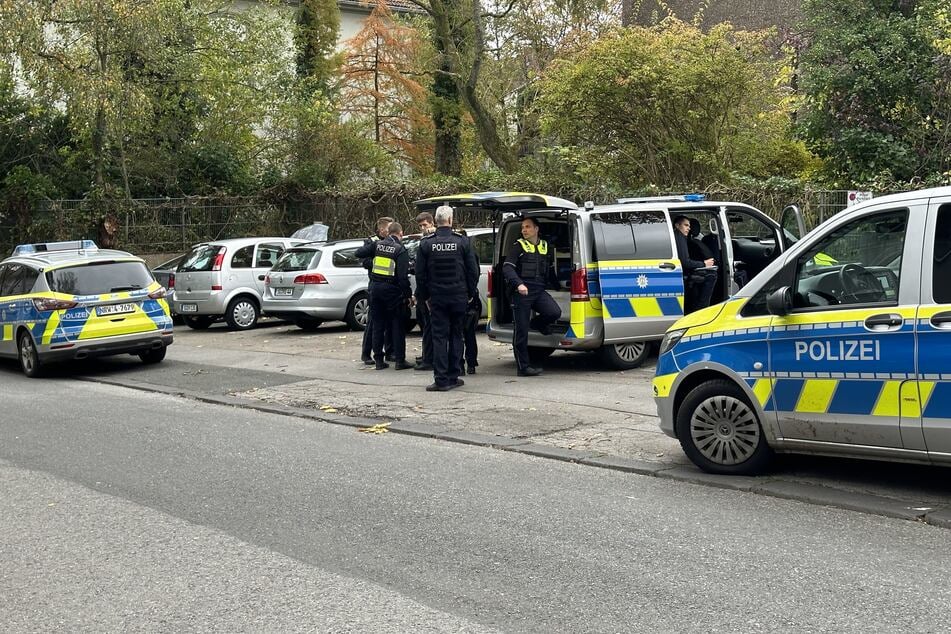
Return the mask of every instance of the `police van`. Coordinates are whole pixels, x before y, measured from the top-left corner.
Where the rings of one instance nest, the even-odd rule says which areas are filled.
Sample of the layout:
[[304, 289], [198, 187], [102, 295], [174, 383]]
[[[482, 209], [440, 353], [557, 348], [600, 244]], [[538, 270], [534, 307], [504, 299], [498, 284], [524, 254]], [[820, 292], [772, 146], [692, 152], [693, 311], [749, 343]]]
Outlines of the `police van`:
[[676, 323], [662, 341], [653, 387], [663, 432], [679, 440], [688, 458], [705, 471], [724, 474], [751, 474], [763, 471], [776, 451], [951, 464], [951, 187], [879, 197], [845, 210], [816, 228], [726, 302], [689, 315]]
[[484, 210], [490, 214], [495, 235], [494, 257], [489, 279], [487, 333], [491, 339], [511, 344], [514, 333], [511, 290], [506, 285], [500, 268], [511, 246], [519, 239], [521, 218], [532, 215], [540, 223], [540, 237], [546, 241], [553, 256], [559, 286], [548, 291], [563, 311], [550, 336], [529, 330], [529, 352], [533, 365], [539, 364], [556, 350], [598, 351], [610, 367], [623, 370], [638, 367], [648, 356], [652, 343], [660, 340], [667, 328], [684, 315], [684, 275], [675, 244], [673, 219], [682, 214], [691, 220], [690, 248], [694, 259], [714, 258], [718, 263], [713, 302], [725, 300], [743, 283], [766, 267], [794, 242], [802, 222], [797, 209], [787, 209], [781, 225], [753, 207], [739, 203], [706, 201], [702, 195], [621, 199], [615, 204], [578, 206], [567, 200], [539, 194], [515, 192], [483, 192], [437, 197], [415, 202], [418, 208], [430, 211], [443, 204], [465, 209]]
[[155, 281], [144, 261], [126, 252], [100, 249], [90, 240], [18, 245], [12, 256], [0, 262], [0, 357], [19, 359], [22, 370], [29, 377], [40, 376], [50, 362], [120, 354], [135, 354], [146, 364], [161, 363], [173, 338], [172, 322], [163, 287]]

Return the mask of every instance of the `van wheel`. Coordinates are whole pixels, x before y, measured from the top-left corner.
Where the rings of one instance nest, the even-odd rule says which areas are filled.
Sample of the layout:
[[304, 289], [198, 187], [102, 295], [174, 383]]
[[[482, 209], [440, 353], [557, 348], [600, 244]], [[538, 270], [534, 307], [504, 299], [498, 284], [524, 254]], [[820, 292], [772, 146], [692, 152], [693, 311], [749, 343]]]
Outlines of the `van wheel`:
[[214, 320], [211, 316], [202, 315], [198, 316], [183, 316], [182, 318], [186, 326], [195, 330], [204, 330], [209, 328], [212, 324]]
[[151, 349], [145, 352], [139, 353], [139, 357], [144, 364], [149, 365], [160, 363], [165, 358], [167, 351], [167, 346], [161, 346], [163, 347]]
[[648, 357], [650, 353], [650, 342], [644, 341], [605, 345], [599, 351], [604, 362], [614, 369], [621, 370], [627, 370], [636, 368], [642, 365]]
[[369, 299], [367, 293], [361, 292], [354, 296], [350, 301], [347, 308], [345, 316], [345, 321], [352, 330], [361, 331], [366, 330], [369, 311]]
[[225, 316], [226, 321], [229, 327], [234, 330], [249, 330], [255, 326], [259, 317], [259, 310], [255, 301], [247, 296], [241, 296], [234, 298], [229, 304]]
[[529, 363], [533, 366], [537, 367], [543, 364], [553, 353], [556, 349], [552, 348], [529, 346], [528, 351]]
[[301, 329], [307, 331], [314, 331], [318, 329], [322, 324], [322, 320], [309, 318], [299, 318], [295, 320], [296, 326]]
[[22, 371], [28, 378], [36, 378], [42, 376], [43, 372], [43, 368], [34, 342], [30, 334], [24, 331], [20, 335], [18, 339], [18, 355]]
[[701, 384], [688, 393], [676, 414], [675, 432], [685, 453], [692, 462], [706, 472], [729, 475], [752, 475], [764, 472], [775, 454], [767, 443], [755, 410], [739, 387], [727, 380], [713, 380]]

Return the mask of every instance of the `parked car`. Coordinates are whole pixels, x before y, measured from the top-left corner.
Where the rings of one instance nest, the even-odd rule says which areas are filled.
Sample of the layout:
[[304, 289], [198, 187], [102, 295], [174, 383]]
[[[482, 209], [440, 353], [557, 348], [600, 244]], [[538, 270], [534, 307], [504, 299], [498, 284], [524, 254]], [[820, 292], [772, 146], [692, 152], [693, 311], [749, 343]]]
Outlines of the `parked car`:
[[171, 310], [182, 315], [186, 325], [194, 329], [204, 329], [223, 317], [231, 329], [246, 330], [254, 327], [261, 315], [266, 274], [289, 247], [305, 243], [301, 240], [281, 237], [225, 239], [194, 246], [177, 268], [175, 279], [175, 294]]
[[[189, 252], [187, 252], [159, 264], [151, 270], [152, 274], [156, 281], [166, 289], [166, 299], [170, 307], [174, 297], [174, 292], [176, 280], [176, 274], [178, 267], [184, 260], [188, 256]], [[175, 323], [181, 323], [181, 316], [172, 311], [171, 315]]]
[[0, 356], [19, 359], [23, 373], [29, 377], [40, 377], [46, 365], [53, 362], [121, 354], [135, 354], [146, 364], [162, 362], [173, 339], [173, 330], [163, 287], [153, 279], [144, 261], [126, 252], [111, 250], [99, 250], [92, 240], [19, 245], [13, 255], [0, 263], [0, 297], [3, 307], [0, 311]]
[[309, 330], [317, 328], [325, 321], [345, 321], [352, 330], [362, 330], [366, 328], [369, 303], [368, 296], [368, 276], [355, 252], [363, 243], [362, 238], [321, 243], [309, 243], [295, 246], [282, 255], [264, 278], [263, 311], [269, 315], [293, 322], [303, 329]]

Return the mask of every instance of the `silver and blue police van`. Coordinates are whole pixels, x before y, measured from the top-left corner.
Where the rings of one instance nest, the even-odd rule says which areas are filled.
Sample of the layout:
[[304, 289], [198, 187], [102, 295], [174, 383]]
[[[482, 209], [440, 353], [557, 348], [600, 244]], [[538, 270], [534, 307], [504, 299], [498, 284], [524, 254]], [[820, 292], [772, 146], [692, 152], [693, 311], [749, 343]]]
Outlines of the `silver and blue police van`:
[[689, 315], [672, 326], [662, 343], [653, 385], [662, 431], [679, 440], [687, 456], [704, 471], [725, 474], [750, 474], [764, 471], [777, 451], [943, 464], [951, 464], [951, 186], [876, 198], [841, 212], [813, 230], [726, 302]]

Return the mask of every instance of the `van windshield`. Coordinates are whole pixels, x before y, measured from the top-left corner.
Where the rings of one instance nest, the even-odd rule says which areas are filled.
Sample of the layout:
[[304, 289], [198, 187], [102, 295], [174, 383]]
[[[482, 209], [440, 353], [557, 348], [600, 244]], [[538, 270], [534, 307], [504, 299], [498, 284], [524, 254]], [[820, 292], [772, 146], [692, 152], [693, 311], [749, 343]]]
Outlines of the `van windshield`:
[[117, 292], [130, 291], [147, 288], [154, 280], [143, 262], [129, 261], [127, 262], [102, 262], [56, 269], [46, 273], [49, 288], [54, 292], [83, 296], [88, 295], [99, 295]]

